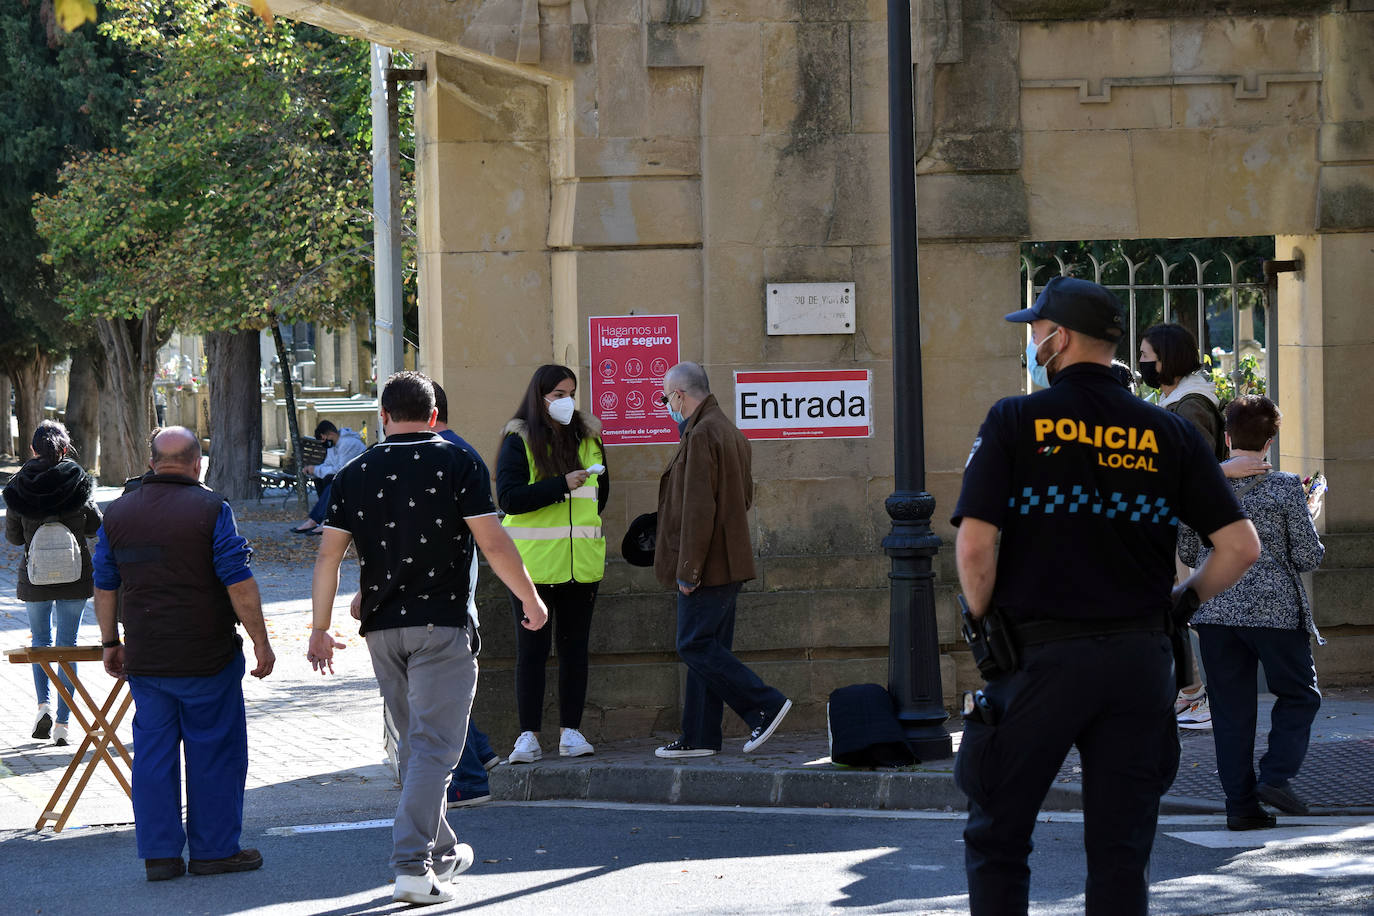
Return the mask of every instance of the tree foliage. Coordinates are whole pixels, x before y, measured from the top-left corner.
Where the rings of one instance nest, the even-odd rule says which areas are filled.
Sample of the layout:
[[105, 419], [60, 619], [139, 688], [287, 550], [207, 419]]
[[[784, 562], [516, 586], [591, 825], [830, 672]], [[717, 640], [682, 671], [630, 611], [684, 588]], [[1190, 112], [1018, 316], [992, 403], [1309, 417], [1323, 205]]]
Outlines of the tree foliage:
[[157, 310], [169, 324], [200, 331], [263, 328], [275, 321], [311, 320], [334, 326], [349, 320], [370, 298], [370, 192], [367, 45], [286, 20], [269, 27], [244, 7], [202, 0], [108, 0], [101, 30], [143, 58], [151, 72], [126, 131], [125, 145], [78, 157], [62, 170], [60, 191], [38, 201], [35, 215], [63, 281], [61, 299], [75, 317], [129, 318]]

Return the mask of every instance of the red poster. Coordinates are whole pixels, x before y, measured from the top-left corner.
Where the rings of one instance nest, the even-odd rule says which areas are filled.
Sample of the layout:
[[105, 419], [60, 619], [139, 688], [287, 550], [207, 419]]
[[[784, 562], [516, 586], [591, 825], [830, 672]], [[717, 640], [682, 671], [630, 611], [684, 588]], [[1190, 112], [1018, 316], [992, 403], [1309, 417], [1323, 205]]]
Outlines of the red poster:
[[676, 443], [680, 440], [677, 425], [658, 402], [666, 372], [679, 361], [678, 315], [632, 315], [589, 318], [590, 364], [590, 403], [593, 414], [602, 422], [604, 444], [609, 445]]

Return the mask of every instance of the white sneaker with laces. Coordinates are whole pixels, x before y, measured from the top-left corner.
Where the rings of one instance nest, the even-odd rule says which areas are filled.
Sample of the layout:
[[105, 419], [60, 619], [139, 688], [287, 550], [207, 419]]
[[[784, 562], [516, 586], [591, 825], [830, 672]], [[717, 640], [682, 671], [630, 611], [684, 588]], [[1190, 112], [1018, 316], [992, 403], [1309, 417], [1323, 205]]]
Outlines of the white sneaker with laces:
[[542, 758], [542, 752], [535, 734], [530, 731], [524, 731], [518, 737], [508, 758], [508, 762], [512, 764], [519, 763], [531, 763]]
[[451, 887], [441, 883], [432, 871], [426, 871], [425, 875], [400, 875], [396, 877], [392, 901], [405, 902], [416, 904], [432, 904], [452, 901], [456, 897]]
[[559, 756], [572, 757], [590, 755], [594, 754], [594, 749], [578, 729], [564, 728], [561, 732], [559, 747]]
[[440, 873], [436, 873], [436, 880], [442, 883], [450, 882], [460, 874], [468, 870], [475, 861], [475, 854], [470, 844], [460, 843], [455, 846], [457, 857], [450, 869]]
[[1212, 728], [1209, 700], [1205, 695], [1195, 702], [1186, 710], [1178, 716], [1178, 724], [1180, 728], [1195, 730], [1204, 730]]

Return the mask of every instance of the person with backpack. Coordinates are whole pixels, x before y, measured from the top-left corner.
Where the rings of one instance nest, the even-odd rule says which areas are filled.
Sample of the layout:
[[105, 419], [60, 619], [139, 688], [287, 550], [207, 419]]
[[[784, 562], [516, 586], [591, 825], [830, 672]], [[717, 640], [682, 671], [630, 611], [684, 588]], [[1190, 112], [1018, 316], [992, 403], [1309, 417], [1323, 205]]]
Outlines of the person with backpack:
[[[25, 549], [17, 577], [17, 597], [26, 603], [30, 623], [32, 647], [54, 646], [54, 624], [57, 646], [74, 646], [88, 600], [93, 594], [92, 565], [87, 538], [97, 534], [103, 517], [92, 499], [94, 485], [90, 475], [68, 456], [75, 453], [63, 424], [45, 419], [35, 431], [31, 443], [32, 455], [2, 491], [6, 507], [6, 540]], [[38, 708], [32, 738], [45, 740], [52, 736], [57, 746], [66, 746], [70, 711], [65, 701], [58, 697], [55, 726], [49, 702], [49, 682], [40, 665], [34, 664], [33, 671]], [[69, 692], [73, 684], [63, 671], [62, 682]]]
[[[1158, 406], [1189, 421], [1199, 430], [1228, 479], [1235, 480], [1266, 473], [1271, 465], [1250, 455], [1231, 455], [1226, 440], [1220, 402], [1213, 380], [1201, 361], [1198, 343], [1191, 331], [1178, 323], [1156, 324], [1146, 330], [1140, 339], [1138, 367], [1142, 384], [1159, 390]], [[1210, 703], [1207, 696], [1205, 667], [1196, 663], [1196, 638], [1193, 634], [1192, 642], [1196, 680], [1179, 691], [1174, 705], [1180, 727], [1193, 730], [1205, 730], [1211, 727]], [[1186, 577], [1187, 571], [1180, 568], [1179, 577]]]

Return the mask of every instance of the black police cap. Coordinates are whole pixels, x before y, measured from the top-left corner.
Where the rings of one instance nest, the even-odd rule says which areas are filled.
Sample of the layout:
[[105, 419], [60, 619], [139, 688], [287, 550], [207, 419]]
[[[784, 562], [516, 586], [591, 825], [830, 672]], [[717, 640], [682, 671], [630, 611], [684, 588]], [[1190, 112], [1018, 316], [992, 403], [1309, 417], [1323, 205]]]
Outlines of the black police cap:
[[1043, 319], [1092, 337], [1108, 341], [1119, 341], [1124, 332], [1124, 319], [1122, 305], [1109, 290], [1099, 284], [1072, 277], [1058, 276], [1048, 282], [1031, 308], [1021, 310], [1005, 315], [1006, 321], [1027, 323]]

